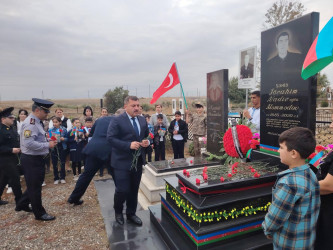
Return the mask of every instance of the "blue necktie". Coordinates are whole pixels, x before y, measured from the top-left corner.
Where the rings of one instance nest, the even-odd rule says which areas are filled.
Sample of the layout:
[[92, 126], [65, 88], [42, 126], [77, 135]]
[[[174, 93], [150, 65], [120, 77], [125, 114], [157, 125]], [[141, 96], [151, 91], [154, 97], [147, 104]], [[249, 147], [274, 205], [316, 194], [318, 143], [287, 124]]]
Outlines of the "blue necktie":
[[133, 122], [133, 126], [135, 131], [138, 137], [139, 135], [139, 130], [134, 117], [131, 118]]

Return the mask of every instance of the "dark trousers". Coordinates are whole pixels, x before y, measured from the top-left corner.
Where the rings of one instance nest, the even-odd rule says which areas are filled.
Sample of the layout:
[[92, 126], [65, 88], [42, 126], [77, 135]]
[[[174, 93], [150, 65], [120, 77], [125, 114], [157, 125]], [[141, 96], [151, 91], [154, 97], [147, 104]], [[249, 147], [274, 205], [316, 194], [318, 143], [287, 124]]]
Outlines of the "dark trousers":
[[21, 199], [22, 193], [20, 181], [20, 176], [18, 167], [16, 166], [16, 162], [7, 162], [6, 164], [0, 167], [0, 199], [6, 186], [8, 182], [8, 184], [12, 189], [15, 196], [15, 199], [16, 203]]
[[184, 158], [184, 140], [172, 140], [172, 144], [174, 155], [174, 159]]
[[[87, 155], [85, 159], [85, 171], [80, 176], [72, 193], [70, 196], [70, 200], [71, 198], [75, 203], [75, 201], [79, 201], [80, 199], [84, 194], [94, 176], [100, 168], [100, 166], [104, 165], [109, 163], [109, 161], [104, 161], [96, 157], [89, 155]], [[112, 176], [112, 171], [111, 174]]]
[[42, 188], [41, 186], [43, 182], [45, 174], [45, 161], [43, 156], [35, 156], [31, 155], [21, 154], [21, 164], [23, 168], [27, 189], [23, 194], [21, 198], [17, 204], [18, 207], [27, 207], [31, 201], [32, 210], [36, 218], [38, 218], [41, 216], [46, 213], [46, 212], [42, 204], [41, 192]]
[[66, 152], [67, 151], [63, 150], [62, 146], [57, 146], [51, 151], [51, 155], [53, 168], [54, 176], [54, 180], [59, 180], [58, 162], [60, 162], [60, 179], [65, 179], [66, 174], [65, 171]]
[[160, 140], [158, 145], [154, 144], [155, 150], [155, 161], [164, 160], [165, 160], [165, 142]]
[[151, 162], [152, 160], [152, 151], [153, 153], [152, 145], [149, 145], [149, 146], [145, 148], [145, 153], [148, 157], [148, 161], [146, 158], [147, 162]]
[[135, 169], [129, 170], [117, 169], [113, 169], [114, 173], [114, 179], [116, 188], [114, 198], [114, 205], [115, 213], [120, 214], [123, 212], [123, 205], [126, 200], [126, 212], [127, 216], [135, 215], [137, 207], [138, 197], [138, 192], [142, 174], [142, 161], [141, 156], [138, 162], [138, 166], [136, 171]]
[[[78, 173], [80, 176], [81, 172], [81, 162], [72, 162], [72, 167], [73, 175], [76, 175]], [[78, 170], [76, 173], [76, 169]]]
[[111, 165], [110, 164], [106, 162], [106, 163], [103, 164], [101, 168], [100, 166], [100, 176], [103, 176], [104, 169], [106, 168], [108, 172], [108, 175], [109, 173], [112, 177], [113, 173], [112, 175]]

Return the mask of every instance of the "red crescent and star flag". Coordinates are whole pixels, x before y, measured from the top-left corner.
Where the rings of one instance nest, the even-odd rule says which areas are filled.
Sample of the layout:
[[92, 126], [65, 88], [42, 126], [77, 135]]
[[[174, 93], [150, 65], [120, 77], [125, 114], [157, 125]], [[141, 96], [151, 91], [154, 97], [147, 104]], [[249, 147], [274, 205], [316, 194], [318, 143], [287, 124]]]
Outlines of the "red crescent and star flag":
[[150, 104], [152, 104], [156, 102], [162, 95], [171, 89], [175, 86], [180, 83], [179, 75], [178, 74], [176, 64], [177, 63], [173, 63], [170, 70], [165, 79], [160, 86], [153, 94], [152, 101], [151, 99]]
[[320, 32], [316, 38], [313, 42], [308, 52], [303, 64], [301, 75], [304, 80], [314, 75], [324, 68], [333, 61], [333, 16]]

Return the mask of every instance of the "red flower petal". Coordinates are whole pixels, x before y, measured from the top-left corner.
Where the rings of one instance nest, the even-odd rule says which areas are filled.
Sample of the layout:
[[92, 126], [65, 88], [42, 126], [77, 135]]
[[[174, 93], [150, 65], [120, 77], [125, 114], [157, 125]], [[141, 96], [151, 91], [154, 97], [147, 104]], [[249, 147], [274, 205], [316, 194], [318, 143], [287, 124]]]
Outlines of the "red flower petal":
[[186, 176], [187, 171], [185, 168], [183, 171], [184, 176], [185, 174]]
[[200, 184], [201, 180], [200, 182], [200, 179], [196, 178], [196, 184]]
[[224, 178], [222, 176], [220, 179], [221, 182], [224, 182]]

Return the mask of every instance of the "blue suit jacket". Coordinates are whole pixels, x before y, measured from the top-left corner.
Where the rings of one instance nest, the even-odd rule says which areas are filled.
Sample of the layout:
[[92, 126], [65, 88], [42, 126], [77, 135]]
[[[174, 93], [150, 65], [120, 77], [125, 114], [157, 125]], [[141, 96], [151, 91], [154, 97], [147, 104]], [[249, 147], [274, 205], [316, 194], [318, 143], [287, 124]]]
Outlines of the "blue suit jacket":
[[[134, 128], [131, 122], [128, 117], [126, 112], [118, 116], [114, 117], [109, 126], [107, 136], [108, 141], [112, 144], [112, 149], [111, 164], [113, 168], [117, 169], [130, 170], [133, 158], [134, 150], [130, 149], [131, 142], [136, 141], [141, 142], [144, 138], [148, 137], [149, 132], [147, 123], [144, 117], [140, 116], [137, 117], [140, 125], [140, 134], [139, 136], [135, 133]], [[145, 164], [144, 154], [144, 150], [141, 149], [141, 155], [143, 164]]]
[[98, 158], [104, 161], [108, 160], [110, 158], [112, 149], [111, 145], [107, 139], [107, 133], [109, 125], [111, 121], [115, 117], [108, 116], [106, 117], [102, 117], [97, 120], [96, 121], [94, 125], [94, 131], [93, 135], [91, 139], [84, 149], [82, 154], [89, 155], [93, 155]]

